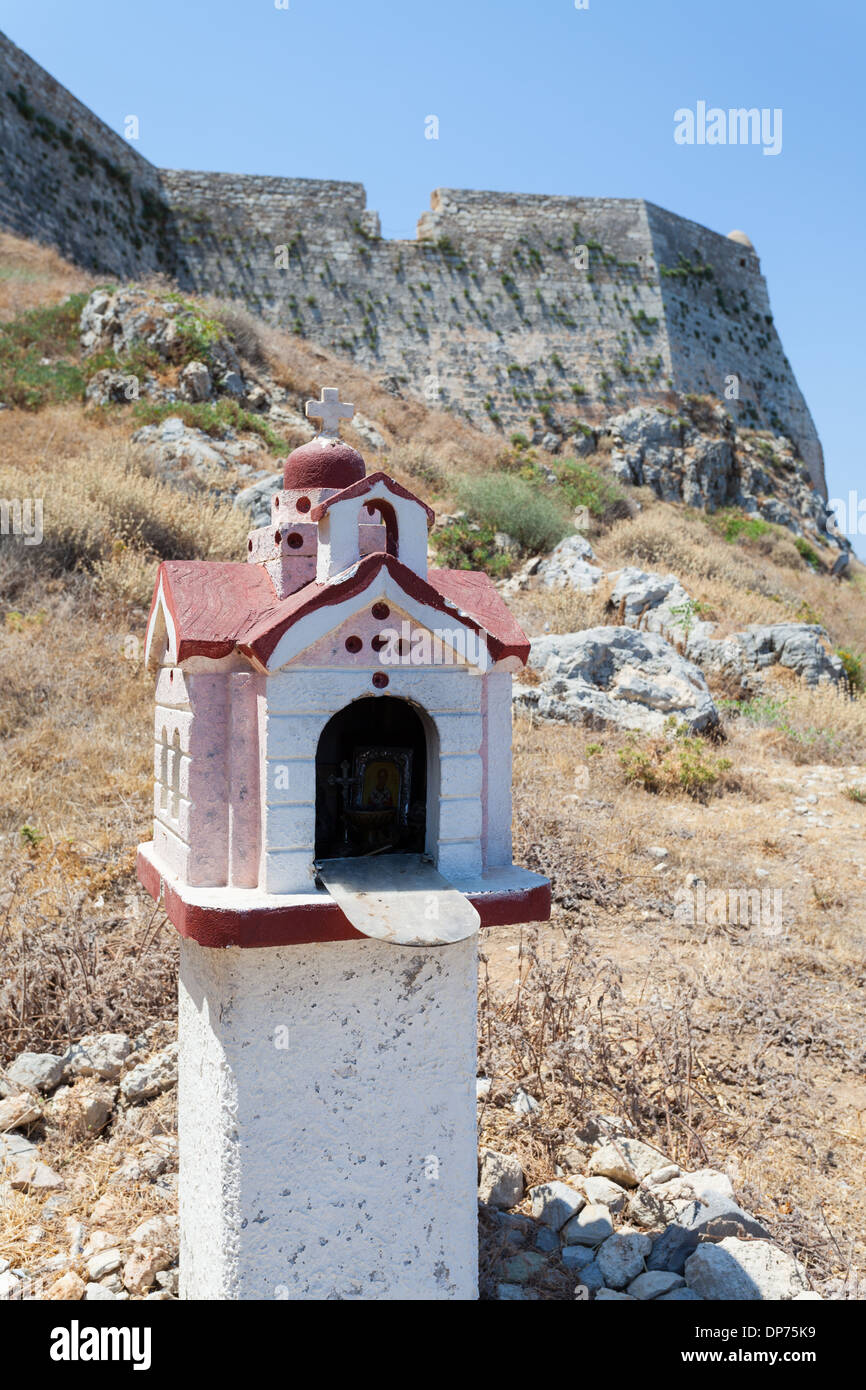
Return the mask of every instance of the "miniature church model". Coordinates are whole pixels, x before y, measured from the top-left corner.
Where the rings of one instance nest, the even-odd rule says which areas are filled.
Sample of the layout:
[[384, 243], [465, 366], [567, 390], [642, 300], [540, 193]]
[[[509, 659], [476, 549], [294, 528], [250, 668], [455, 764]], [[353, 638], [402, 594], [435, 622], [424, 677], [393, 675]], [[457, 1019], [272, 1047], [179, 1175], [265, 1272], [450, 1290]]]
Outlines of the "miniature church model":
[[[547, 918], [548, 882], [511, 863], [511, 678], [528, 656], [528, 642], [486, 574], [427, 567], [431, 508], [383, 472], [367, 473], [362, 457], [339, 438], [339, 422], [354, 413], [331, 388], [306, 407], [321, 433], [289, 456], [268, 525], [250, 532], [246, 562], [171, 561], [161, 565], [147, 631], [146, 661], [156, 676], [154, 832], [139, 849], [137, 873], [182, 935], [180, 1040], [182, 1286], [188, 1297], [472, 1297], [475, 1284], [475, 967], [477, 927]], [[415, 1219], [384, 1197], [386, 1178], [415, 1185]]]

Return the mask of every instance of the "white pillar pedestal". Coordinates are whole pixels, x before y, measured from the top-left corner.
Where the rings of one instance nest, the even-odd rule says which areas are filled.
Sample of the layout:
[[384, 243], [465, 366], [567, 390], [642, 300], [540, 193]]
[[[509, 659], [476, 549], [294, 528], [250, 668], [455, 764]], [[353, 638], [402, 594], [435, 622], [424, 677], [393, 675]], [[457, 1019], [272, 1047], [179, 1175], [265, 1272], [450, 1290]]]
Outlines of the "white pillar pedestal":
[[212, 949], [181, 941], [179, 1095], [181, 1296], [187, 1299], [335, 1299], [436, 1300], [477, 1298], [476, 981], [477, 937], [428, 950], [366, 940], [261, 949]]

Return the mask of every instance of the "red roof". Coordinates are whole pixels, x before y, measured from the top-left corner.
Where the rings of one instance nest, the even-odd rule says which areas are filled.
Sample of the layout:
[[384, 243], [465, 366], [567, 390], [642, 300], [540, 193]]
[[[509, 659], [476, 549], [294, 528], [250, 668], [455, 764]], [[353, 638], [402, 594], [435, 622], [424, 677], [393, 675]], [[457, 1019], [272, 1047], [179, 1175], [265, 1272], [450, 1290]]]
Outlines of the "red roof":
[[199, 655], [217, 659], [238, 651], [265, 666], [282, 636], [303, 616], [323, 606], [339, 603], [368, 587], [384, 567], [409, 597], [439, 610], [450, 619], [485, 634], [494, 662], [513, 655], [525, 662], [529, 653], [529, 642], [487, 575], [479, 572], [432, 569], [426, 582], [394, 557], [381, 552], [363, 558], [341, 581], [324, 584], [313, 582], [281, 600], [276, 598], [269, 576], [262, 566], [243, 562], [168, 561], [161, 564], [150, 622], [155, 611], [160, 581], [177, 636], [177, 662]]
[[310, 511], [310, 519], [315, 522], [319, 521], [333, 505], [339, 502], [362, 497], [376, 484], [380, 482], [384, 484], [388, 491], [399, 497], [413, 502], [424, 508], [428, 519], [428, 528], [432, 526], [435, 520], [435, 512], [417, 496], [382, 471], [378, 471], [355, 482], [321, 502]]

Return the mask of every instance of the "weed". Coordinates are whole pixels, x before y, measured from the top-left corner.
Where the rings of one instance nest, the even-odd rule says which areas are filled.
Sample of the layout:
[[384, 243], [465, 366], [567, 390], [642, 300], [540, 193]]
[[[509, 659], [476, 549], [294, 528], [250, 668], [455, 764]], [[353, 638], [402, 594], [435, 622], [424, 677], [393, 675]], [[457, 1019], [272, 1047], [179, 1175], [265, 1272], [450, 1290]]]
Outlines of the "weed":
[[436, 532], [432, 538], [438, 562], [445, 568], [476, 570], [483, 570], [497, 578], [506, 577], [512, 570], [512, 559], [497, 548], [495, 528], [489, 525], [477, 525], [462, 518]]
[[491, 473], [486, 475], [462, 477], [457, 486], [458, 501], [471, 520], [492, 532], [501, 531], [510, 535], [525, 553], [536, 553], [550, 551], [570, 529], [566, 510], [559, 500], [533, 486], [524, 479], [512, 475]]
[[702, 738], [678, 732], [671, 741], [661, 736], [640, 743], [637, 735], [630, 736], [617, 754], [627, 782], [641, 786], [647, 791], [656, 793], [680, 791], [697, 800], [705, 800], [711, 792], [718, 792], [736, 785], [736, 780], [726, 777], [732, 767], [732, 759], [714, 754]]
[[88, 295], [80, 293], [72, 295], [60, 305], [28, 310], [9, 323], [0, 326], [0, 398], [6, 405], [34, 411], [47, 404], [82, 399], [86, 379], [77, 361], [78, 349], [79, 319]]
[[609, 480], [600, 470], [581, 460], [567, 458], [557, 465], [555, 470], [559, 487], [571, 508], [586, 507], [592, 516], [607, 524], [616, 518], [629, 515], [629, 509], [625, 494], [617, 484]]
[[[157, 423], [171, 416], [179, 416], [188, 425], [216, 438], [225, 438], [227, 428], [256, 433], [263, 439], [272, 453], [278, 456], [287, 455], [289, 446], [275, 431], [264, 417], [246, 410], [235, 401], [224, 396], [212, 402], [161, 402], [139, 401], [134, 405], [134, 415], [141, 424]], [[110, 410], [114, 408], [109, 406], [103, 409]]]

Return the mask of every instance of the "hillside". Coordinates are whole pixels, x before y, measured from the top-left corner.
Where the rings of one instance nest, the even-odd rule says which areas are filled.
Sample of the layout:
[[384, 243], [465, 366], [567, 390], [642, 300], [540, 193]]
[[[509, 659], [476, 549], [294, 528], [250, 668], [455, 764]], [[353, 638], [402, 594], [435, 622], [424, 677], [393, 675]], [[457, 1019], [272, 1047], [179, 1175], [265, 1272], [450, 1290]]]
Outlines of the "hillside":
[[[858, 1171], [866, 1093], [862, 1077], [866, 767], [866, 570], [854, 559], [834, 578], [841, 554], [794, 442], [775, 429], [733, 425], [708, 396], [670, 394], [653, 408], [615, 406], [562, 437], [543, 428], [503, 436], [419, 401], [319, 345], [265, 324], [237, 304], [198, 299], [157, 278], [130, 285], [76, 269], [46, 248], [3, 234], [0, 248], [0, 498], [42, 503], [40, 531], [0, 537], [0, 736], [3, 746], [0, 1068], [25, 1051], [62, 1054], [85, 1034], [120, 1031], [131, 1040], [121, 1079], [170, 1049], [175, 1013], [177, 937], [133, 879], [134, 847], [150, 835], [152, 690], [140, 646], [160, 558], [238, 559], [287, 451], [310, 435], [302, 402], [336, 383], [358, 412], [344, 433], [368, 460], [432, 502], [440, 519], [430, 541], [440, 564], [488, 569], [535, 644], [515, 715], [515, 860], [552, 877], [555, 907], [550, 925], [490, 929], [481, 946], [480, 1143], [519, 1156], [528, 1186], [567, 1172], [614, 1123], [685, 1168], [726, 1172], [741, 1203], [804, 1268], [824, 1297], [855, 1297], [866, 1211]], [[168, 1080], [136, 1098], [102, 1080], [100, 1122], [69, 1118], [94, 1081], [84, 1076], [16, 1121], [61, 1183], [5, 1189], [0, 1258], [40, 1279], [82, 1270], [81, 1243], [106, 1225], [122, 1244], [147, 1217], [174, 1215], [172, 1091]], [[639, 642], [664, 653], [666, 681], [686, 662], [714, 718], [670, 717], [644, 693], [629, 701], [652, 716], [643, 728], [604, 716], [593, 692], [562, 671], [563, 641], [590, 632], [623, 640], [643, 677]], [[781, 892], [780, 913], [756, 922], [731, 911], [730, 892]], [[574, 1281], [530, 1265], [516, 1282], [547, 1297], [573, 1297]], [[485, 1293], [503, 1282], [500, 1227], [483, 1230]], [[514, 1109], [518, 1090], [538, 1105]], [[652, 593], [671, 574], [681, 587]], [[69, 1229], [84, 1224], [77, 1252]]]
[[668, 392], [712, 394], [741, 425], [769, 429], [792, 438], [819, 491], [825, 492], [823, 448], [779, 336], [758, 254], [745, 232], [718, 233], [640, 198], [586, 197], [438, 188], [418, 221], [416, 238], [387, 239], [358, 182], [156, 168], [9, 39], [0, 33], [0, 228], [52, 244], [73, 262], [119, 278], [168, 273], [184, 291], [232, 298], [277, 327], [321, 345], [395, 389], [469, 420], [484, 433], [543, 421], [545, 432], [567, 440], [581, 416], [594, 424], [615, 411], [664, 400]]

